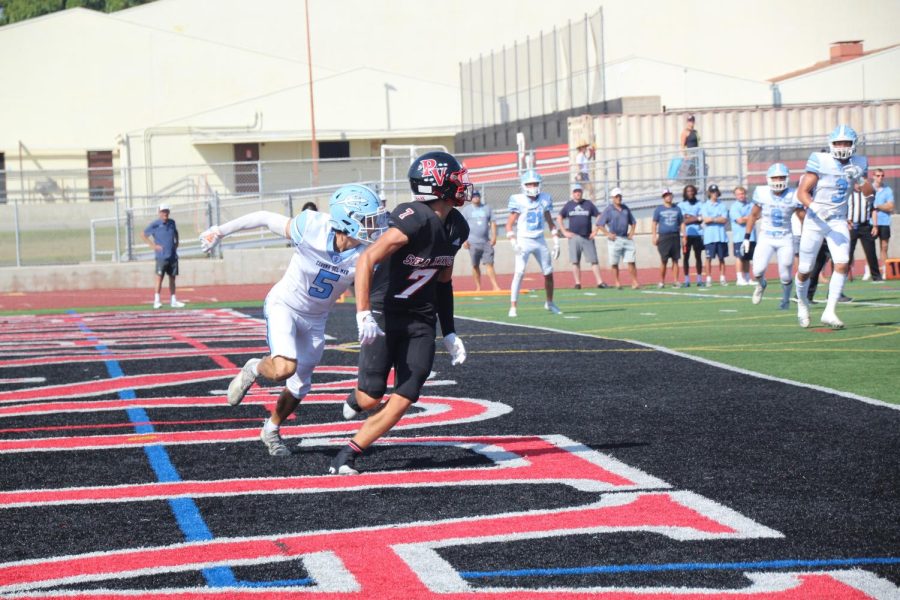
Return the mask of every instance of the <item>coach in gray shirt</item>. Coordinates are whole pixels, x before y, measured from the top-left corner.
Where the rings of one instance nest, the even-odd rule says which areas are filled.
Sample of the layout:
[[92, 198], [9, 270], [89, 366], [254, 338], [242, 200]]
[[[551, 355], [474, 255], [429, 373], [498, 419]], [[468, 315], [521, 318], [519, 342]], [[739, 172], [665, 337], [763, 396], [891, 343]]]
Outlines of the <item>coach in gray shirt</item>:
[[481, 194], [477, 190], [472, 193], [472, 201], [463, 208], [462, 213], [470, 228], [468, 240], [464, 243], [464, 247], [469, 250], [475, 286], [475, 291], [481, 291], [481, 282], [480, 263], [484, 263], [486, 272], [495, 292], [500, 290], [493, 265], [494, 261], [494, 247], [496, 243], [497, 227], [492, 215], [492, 211], [490, 207], [482, 203]]
[[631, 211], [622, 201], [622, 191], [618, 187], [611, 190], [612, 203], [605, 208], [597, 222], [596, 231], [605, 235], [608, 240], [608, 253], [609, 261], [615, 277], [615, 288], [621, 289], [619, 274], [619, 263], [623, 258], [628, 267], [631, 276], [633, 289], [639, 289], [635, 261], [635, 244], [633, 239], [636, 227], [636, 221]]

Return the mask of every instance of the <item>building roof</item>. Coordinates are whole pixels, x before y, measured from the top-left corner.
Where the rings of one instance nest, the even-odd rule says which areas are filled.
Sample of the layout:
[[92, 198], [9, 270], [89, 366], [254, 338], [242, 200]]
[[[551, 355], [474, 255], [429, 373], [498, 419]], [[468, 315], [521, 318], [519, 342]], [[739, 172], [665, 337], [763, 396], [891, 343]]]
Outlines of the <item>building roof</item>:
[[[827, 60], [818, 62], [808, 67], [790, 72], [767, 80], [773, 83], [777, 83], [827, 68], [835, 65], [844, 64], [874, 55], [882, 52], [900, 47], [900, 43], [868, 51], [864, 51], [849, 57], [837, 57], [833, 56]], [[853, 41], [837, 42], [833, 45], [848, 44], [862, 44], [862, 41], [854, 40]]]

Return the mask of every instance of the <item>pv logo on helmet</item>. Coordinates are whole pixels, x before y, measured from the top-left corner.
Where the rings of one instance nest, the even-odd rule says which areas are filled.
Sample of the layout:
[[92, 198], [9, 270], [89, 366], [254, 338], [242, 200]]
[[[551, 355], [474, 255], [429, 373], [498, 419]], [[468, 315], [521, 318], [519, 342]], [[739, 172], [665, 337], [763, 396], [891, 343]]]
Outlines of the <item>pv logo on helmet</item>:
[[437, 167], [437, 161], [433, 159], [425, 159], [421, 161], [420, 166], [423, 178], [428, 177], [433, 177], [438, 186], [442, 186], [445, 179], [447, 169], [446, 165], [440, 168]]

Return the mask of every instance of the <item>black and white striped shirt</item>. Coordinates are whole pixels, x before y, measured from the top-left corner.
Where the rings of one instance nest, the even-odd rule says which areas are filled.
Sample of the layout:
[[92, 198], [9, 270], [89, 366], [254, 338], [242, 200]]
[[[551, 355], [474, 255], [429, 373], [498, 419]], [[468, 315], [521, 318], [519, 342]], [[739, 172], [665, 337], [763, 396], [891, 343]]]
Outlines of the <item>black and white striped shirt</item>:
[[862, 190], [854, 190], [849, 194], [848, 209], [848, 220], [853, 223], [858, 224], [867, 223], [870, 221], [873, 209], [874, 196], [864, 197]]

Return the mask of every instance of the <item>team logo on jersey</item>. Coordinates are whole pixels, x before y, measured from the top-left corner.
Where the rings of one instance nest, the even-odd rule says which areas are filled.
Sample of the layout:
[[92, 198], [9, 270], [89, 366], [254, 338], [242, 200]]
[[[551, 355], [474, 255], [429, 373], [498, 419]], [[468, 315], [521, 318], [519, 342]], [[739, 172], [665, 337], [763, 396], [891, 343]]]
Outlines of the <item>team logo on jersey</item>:
[[437, 161], [433, 159], [426, 159], [421, 161], [420, 166], [423, 178], [431, 177], [434, 179], [438, 186], [442, 186], [444, 182], [447, 170], [447, 166], [438, 167]]

